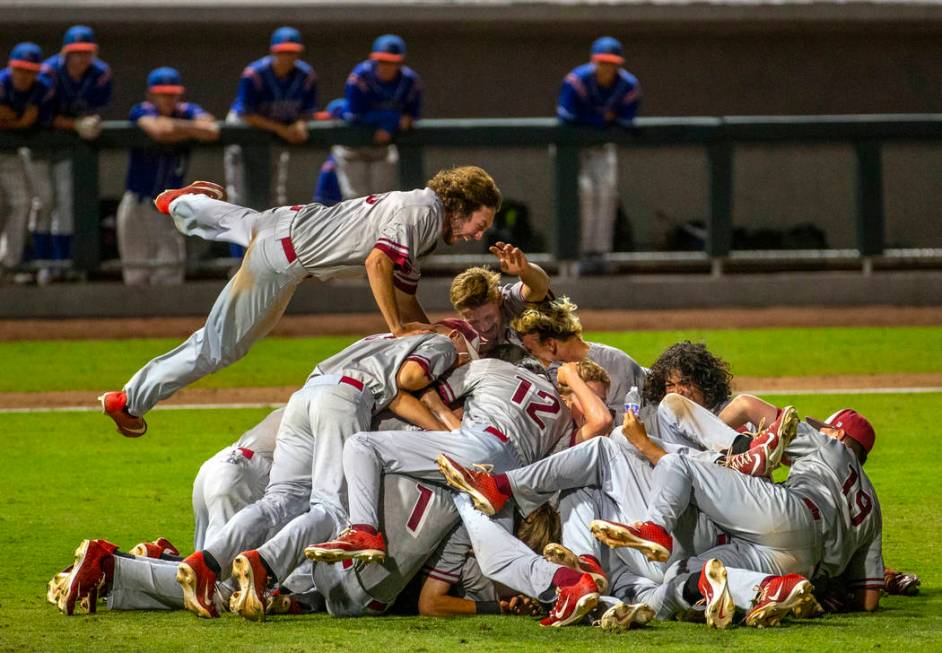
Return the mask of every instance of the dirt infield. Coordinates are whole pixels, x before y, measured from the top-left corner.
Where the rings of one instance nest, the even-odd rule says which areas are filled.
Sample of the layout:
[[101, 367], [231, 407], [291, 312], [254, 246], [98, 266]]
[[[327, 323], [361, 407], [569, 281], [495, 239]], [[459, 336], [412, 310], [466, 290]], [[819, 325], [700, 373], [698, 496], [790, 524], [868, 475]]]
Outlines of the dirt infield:
[[[859, 326], [942, 326], [942, 307], [908, 307], [872, 306], [868, 307], [838, 308], [807, 307], [801, 308], [722, 309], [658, 311], [648, 310], [579, 311], [584, 328], [593, 331], [763, 328], [768, 327]], [[150, 337], [183, 338], [202, 326], [205, 317], [164, 318], [41, 320], [0, 320], [0, 341], [35, 340], [143, 338]], [[377, 313], [357, 314], [290, 315], [283, 317], [271, 334], [286, 337], [307, 337], [321, 335], [354, 335], [376, 333], [386, 329], [382, 319]], [[437, 313], [433, 319], [445, 316]]]

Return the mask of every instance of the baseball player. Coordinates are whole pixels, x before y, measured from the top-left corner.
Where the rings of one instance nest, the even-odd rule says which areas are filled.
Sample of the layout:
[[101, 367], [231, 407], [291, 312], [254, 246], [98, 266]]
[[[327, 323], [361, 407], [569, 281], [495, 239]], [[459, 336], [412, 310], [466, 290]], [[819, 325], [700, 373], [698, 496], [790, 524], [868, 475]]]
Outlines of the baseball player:
[[355, 559], [371, 562], [384, 560], [386, 546], [378, 527], [379, 481], [384, 473], [401, 473], [435, 482], [439, 477], [436, 460], [444, 452], [463, 461], [490, 464], [497, 470], [512, 469], [544, 457], [563, 439], [580, 441], [604, 431], [611, 425], [610, 417], [598, 397], [580, 377], [576, 366], [563, 369], [560, 380], [571, 387], [581, 406], [584, 419], [582, 426], [574, 424], [571, 414], [548, 379], [521, 367], [496, 359], [481, 359], [454, 371], [438, 384], [438, 392], [447, 404], [465, 398], [458, 438], [454, 432], [360, 432], [349, 438], [343, 453], [344, 471], [349, 482], [349, 514], [351, 526], [337, 538], [308, 548], [312, 559], [328, 562]]
[[[664, 455], [655, 467], [654, 482], [659, 489], [652, 497], [645, 520], [630, 525], [608, 524], [601, 533], [606, 543], [637, 548], [653, 559], [669, 556], [673, 545], [670, 532], [677, 517], [693, 500], [698, 509], [734, 538], [730, 544], [707, 551], [702, 556], [722, 561], [728, 567], [775, 575], [800, 574], [800, 578], [776, 582], [776, 592], [765, 591], [747, 618], [748, 625], [772, 625], [794, 606], [802, 607], [811, 589], [806, 579], [818, 574], [829, 579], [844, 575], [857, 592], [858, 605], [867, 611], [876, 609], [883, 584], [882, 521], [877, 495], [862, 467], [875, 441], [875, 432], [868, 420], [852, 409], [843, 409], [824, 422], [813, 420], [802, 426], [785, 452], [793, 462], [787, 481], [779, 486], [713, 465], [706, 465], [678, 456]], [[702, 573], [710, 577], [706, 584], [707, 622], [720, 628], [729, 624], [732, 603], [747, 607], [755, 596], [756, 574], [727, 575], [721, 563]]]
[[[622, 44], [615, 38], [604, 36], [595, 40], [591, 47], [591, 61], [574, 69], [564, 77], [557, 104], [557, 117], [566, 124], [585, 125], [601, 128], [617, 125], [627, 128], [632, 126], [641, 99], [641, 90], [637, 78], [622, 67], [624, 56]], [[613, 232], [618, 202], [617, 185], [617, 151], [614, 144], [585, 148], [580, 152], [580, 171], [578, 180], [580, 195], [581, 238], [583, 256], [591, 262], [593, 256], [610, 252], [613, 244]]]
[[[512, 322], [512, 326], [529, 352], [548, 365], [588, 359], [600, 365], [607, 371], [612, 382], [605, 402], [619, 422], [625, 411], [624, 402], [625, 395], [632, 386], [643, 387], [647, 371], [629, 356], [617, 348], [599, 343], [588, 343], [582, 337], [582, 327], [576, 312], [577, 306], [566, 297], [562, 297], [538, 308], [530, 308]], [[645, 413], [650, 412], [650, 408], [644, 406]]]
[[[269, 484], [263, 497], [234, 516], [217, 536], [179, 564], [178, 576], [188, 609], [203, 617], [217, 616], [211, 599], [216, 578], [227, 572], [240, 552], [257, 546], [273, 577], [283, 578], [302, 561], [305, 532], [333, 524], [345, 514], [347, 489], [343, 469], [338, 463], [348, 436], [370, 427], [372, 418], [387, 407], [402, 418], [427, 428], [440, 427], [437, 419], [408, 392], [424, 388], [456, 364], [465, 362], [474, 349], [469, 341], [470, 327], [453, 320], [450, 326], [437, 326], [439, 332], [396, 339], [389, 334], [364, 338], [317, 365], [303, 388], [291, 396], [279, 429]], [[286, 526], [282, 539], [294, 541], [293, 547], [276, 542], [269, 546], [266, 540]]]
[[[300, 32], [293, 27], [280, 27], [273, 32], [270, 41], [270, 54], [249, 64], [242, 72], [236, 96], [225, 121], [230, 124], [245, 124], [274, 134], [288, 144], [300, 144], [308, 139], [307, 121], [312, 119], [318, 103], [316, 73], [310, 65], [299, 59], [304, 47]], [[225, 148], [225, 170], [228, 195], [235, 204], [245, 204], [245, 182], [241, 146], [233, 145]], [[277, 163], [274, 176], [276, 189], [276, 205], [287, 205], [287, 178], [290, 155], [286, 148], [277, 148], [275, 159]]]
[[519, 280], [515, 283], [501, 285], [501, 274], [484, 267], [472, 267], [457, 275], [450, 286], [450, 300], [455, 311], [478, 331], [483, 341], [482, 353], [486, 355], [497, 355], [513, 362], [510, 357], [500, 355], [505, 348], [523, 349], [522, 341], [510, 325], [513, 320], [521, 315], [529, 305], [544, 301], [550, 294], [550, 279], [542, 268], [528, 261], [523, 251], [507, 243], [498, 242], [488, 250], [498, 258], [501, 273], [517, 276]]
[[[109, 65], [97, 57], [98, 47], [93, 30], [85, 25], [76, 25], [66, 29], [61, 50], [43, 63], [42, 72], [50, 81], [54, 91], [54, 113], [52, 124], [53, 128], [77, 133], [83, 140], [96, 140], [101, 132], [101, 113], [112, 100], [112, 73]], [[41, 285], [65, 275], [71, 265], [73, 224], [72, 183], [72, 168], [71, 157], [59, 152], [51, 157], [34, 157], [35, 185], [40, 203], [40, 210], [34, 212], [35, 220], [31, 227], [35, 259], [39, 259], [41, 267], [37, 275], [37, 282]]]
[[[40, 74], [43, 53], [38, 45], [27, 41], [16, 45], [11, 51], [7, 67], [0, 71], [0, 130], [27, 130], [48, 122], [51, 116], [53, 90], [48, 80]], [[6, 210], [0, 214], [0, 269], [11, 270], [19, 266], [22, 260], [26, 232], [31, 203], [28, 180], [29, 154], [28, 150], [23, 149], [18, 152], [0, 152], [0, 191], [6, 201]]]
[[184, 238], [154, 208], [153, 201], [164, 188], [181, 185], [188, 166], [190, 151], [184, 144], [188, 140], [215, 141], [220, 132], [213, 116], [195, 103], [181, 101], [185, 91], [179, 71], [166, 66], [152, 70], [147, 79], [147, 100], [134, 106], [128, 117], [155, 142], [153, 147], [131, 149], [125, 191], [117, 210], [117, 236], [124, 281], [128, 285], [170, 285], [183, 283], [186, 250]]
[[333, 146], [331, 153], [337, 164], [338, 178], [344, 199], [360, 197], [368, 194], [385, 192], [397, 186], [398, 150], [391, 143], [398, 132], [408, 130], [421, 114], [422, 83], [416, 72], [403, 64], [406, 54], [406, 44], [402, 38], [393, 34], [386, 34], [375, 39], [369, 59], [357, 65], [348, 76], [345, 87], [346, 110], [343, 116], [345, 120], [374, 128], [373, 146], [361, 147]]
[[205, 196], [223, 197], [223, 190], [218, 185], [201, 182], [163, 193], [155, 204], [159, 211], [170, 214], [183, 233], [250, 246], [239, 272], [230, 280], [211, 309], [206, 325], [175, 349], [149, 362], [128, 382], [123, 391], [106, 393], [100, 397], [104, 412], [114, 419], [120, 433], [133, 438], [147, 432], [143, 415], [156, 404], [187, 385], [238, 360], [277, 323], [298, 284], [311, 274], [325, 280], [341, 274], [358, 273], [365, 267], [373, 294], [391, 332], [398, 336], [427, 328], [428, 318], [415, 296], [422, 259], [434, 249], [439, 239], [450, 245], [459, 240], [480, 239], [492, 223], [502, 198], [492, 178], [480, 168], [471, 166], [439, 171], [429, 182], [427, 189], [376, 195], [327, 207], [318, 204], [277, 208], [261, 213]]

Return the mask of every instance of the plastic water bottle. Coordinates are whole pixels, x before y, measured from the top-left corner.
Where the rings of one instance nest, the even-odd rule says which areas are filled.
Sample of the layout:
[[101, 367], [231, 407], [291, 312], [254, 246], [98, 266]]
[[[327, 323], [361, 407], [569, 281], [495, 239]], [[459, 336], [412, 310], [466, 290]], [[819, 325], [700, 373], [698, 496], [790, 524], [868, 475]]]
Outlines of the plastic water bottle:
[[632, 412], [637, 416], [639, 413], [641, 401], [641, 396], [637, 386], [632, 386], [626, 395], [624, 401], [625, 412]]

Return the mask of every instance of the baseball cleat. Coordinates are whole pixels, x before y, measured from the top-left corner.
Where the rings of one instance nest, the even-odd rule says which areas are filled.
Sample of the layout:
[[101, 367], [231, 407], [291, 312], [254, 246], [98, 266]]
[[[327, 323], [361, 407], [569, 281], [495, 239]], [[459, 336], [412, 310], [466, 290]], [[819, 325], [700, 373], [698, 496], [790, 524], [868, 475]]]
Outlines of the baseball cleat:
[[204, 618], [218, 618], [218, 612], [213, 602], [215, 590], [216, 574], [206, 565], [202, 551], [197, 551], [181, 561], [177, 568], [176, 579], [183, 589], [184, 607], [198, 616]]
[[746, 625], [760, 628], [777, 626], [785, 616], [791, 612], [804, 616], [817, 612], [821, 609], [813, 595], [813, 587], [807, 579], [797, 574], [789, 574], [784, 576], [772, 576], [765, 579], [760, 586], [754, 605], [746, 615]]
[[106, 558], [111, 557], [118, 546], [104, 540], [83, 540], [75, 552], [75, 559], [69, 575], [62, 581], [57, 603], [60, 610], [68, 617], [74, 613], [76, 601], [80, 601], [83, 608], [90, 614], [95, 613], [99, 591], [106, 589], [107, 581], [102, 563]]
[[583, 574], [575, 584], [558, 588], [556, 601], [548, 616], [539, 621], [542, 627], [562, 627], [579, 621], [596, 608], [599, 598], [595, 581], [590, 574]]
[[603, 613], [597, 624], [603, 631], [612, 632], [622, 632], [630, 629], [635, 626], [644, 626], [656, 617], [654, 610], [644, 603], [628, 604], [620, 601]]
[[154, 201], [154, 205], [159, 212], [166, 215], [170, 215], [170, 205], [174, 200], [183, 195], [190, 194], [197, 194], [204, 195], [217, 200], [226, 200], [226, 193], [223, 187], [213, 182], [203, 181], [195, 181], [187, 186], [177, 189], [169, 189], [160, 193]]
[[59, 598], [70, 575], [74, 565], [70, 565], [63, 570], [55, 575], [47, 584], [47, 601], [53, 605], [58, 606]]
[[384, 539], [381, 533], [372, 534], [360, 529], [350, 527], [341, 532], [337, 538], [325, 543], [311, 545], [305, 548], [304, 553], [307, 558], [320, 562], [332, 563], [347, 560], [358, 560], [366, 563], [383, 562], [385, 558], [386, 547]]
[[483, 469], [479, 470], [470, 469], [462, 465], [452, 458], [444, 454], [440, 454], [435, 461], [449, 486], [470, 495], [475, 508], [487, 515], [492, 516], [501, 510], [508, 498], [499, 491], [493, 477]]
[[590, 524], [591, 531], [595, 537], [611, 548], [624, 547], [638, 549], [650, 560], [658, 562], [666, 562], [671, 555], [673, 543], [671, 535], [658, 525], [651, 522], [638, 522], [628, 525], [606, 520], [593, 520]]
[[239, 591], [233, 594], [230, 601], [230, 610], [249, 620], [256, 621], [264, 621], [266, 613], [267, 601], [266, 593], [268, 582], [268, 573], [258, 552], [253, 549], [242, 553], [235, 558], [232, 567], [232, 574], [239, 584]]
[[304, 606], [289, 594], [282, 594], [279, 590], [275, 590], [267, 596], [266, 609], [266, 614], [303, 614], [306, 610]]
[[708, 626], [717, 629], [725, 629], [730, 625], [735, 611], [735, 606], [728, 588], [727, 571], [721, 560], [711, 559], [704, 564], [698, 583], [698, 588], [705, 603], [704, 615]]
[[130, 415], [127, 410], [127, 395], [124, 391], [105, 392], [98, 397], [104, 413], [110, 416], [116, 423], [118, 432], [127, 437], [139, 437], [145, 434], [147, 430], [147, 424], [143, 418]]
[[759, 446], [752, 446], [748, 451], [727, 457], [724, 464], [727, 467], [746, 475], [762, 478], [768, 477], [772, 470], [770, 463], [770, 457], [768, 447], [765, 443]]
[[132, 555], [139, 557], [159, 559], [162, 555], [179, 556], [179, 551], [167, 538], [160, 537], [151, 542], [142, 542], [134, 546], [129, 552]]
[[548, 543], [543, 550], [543, 557], [549, 562], [591, 575], [595, 581], [599, 592], [604, 594], [608, 588], [608, 580], [604, 570], [592, 557], [585, 555], [577, 557], [569, 548], [557, 543]]

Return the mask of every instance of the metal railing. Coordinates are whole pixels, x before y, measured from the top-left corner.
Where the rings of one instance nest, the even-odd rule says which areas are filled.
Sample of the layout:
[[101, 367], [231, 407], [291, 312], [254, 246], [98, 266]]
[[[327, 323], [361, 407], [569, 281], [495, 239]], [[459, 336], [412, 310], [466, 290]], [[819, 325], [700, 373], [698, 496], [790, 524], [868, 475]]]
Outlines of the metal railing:
[[[582, 147], [612, 142], [620, 146], [646, 148], [697, 144], [706, 150], [709, 184], [705, 249], [703, 253], [717, 272], [731, 255], [733, 202], [733, 152], [735, 145], [763, 143], [812, 144], [816, 143], [843, 144], [853, 147], [856, 163], [856, 253], [867, 271], [870, 258], [885, 255], [885, 222], [881, 149], [884, 142], [898, 140], [942, 140], [942, 114], [903, 114], [899, 115], [664, 118], [640, 118], [633, 129], [597, 129], [561, 125], [555, 118], [421, 120], [413, 130], [398, 137], [401, 185], [405, 188], [421, 187], [427, 177], [423, 159], [424, 147], [522, 147], [546, 149], [553, 158], [555, 219], [550, 220], [549, 252], [561, 266], [579, 258], [578, 154]], [[98, 157], [100, 150], [152, 145], [152, 141], [132, 123], [107, 120], [100, 138], [88, 143], [69, 133], [42, 131], [26, 133], [0, 132], [0, 149], [24, 147], [70, 153], [73, 159], [76, 267], [89, 272], [99, 268]], [[269, 134], [248, 127], [222, 124], [219, 142], [193, 144], [194, 148], [216, 148], [232, 144], [243, 146], [247, 205], [266, 209], [270, 203], [271, 174], [270, 155], [272, 146], [284, 144]], [[325, 148], [335, 144], [355, 146], [371, 144], [372, 131], [362, 127], [334, 123], [312, 122], [308, 141], [299, 148]]]

